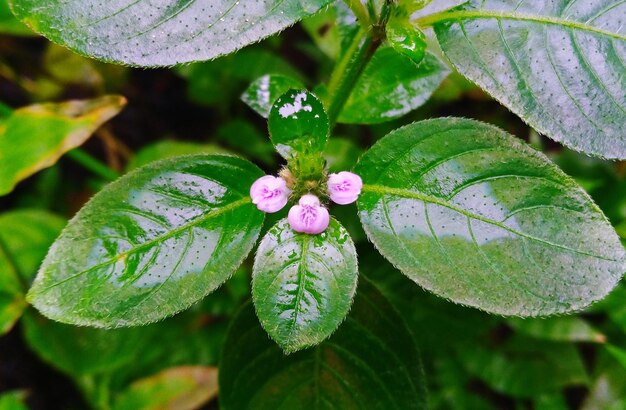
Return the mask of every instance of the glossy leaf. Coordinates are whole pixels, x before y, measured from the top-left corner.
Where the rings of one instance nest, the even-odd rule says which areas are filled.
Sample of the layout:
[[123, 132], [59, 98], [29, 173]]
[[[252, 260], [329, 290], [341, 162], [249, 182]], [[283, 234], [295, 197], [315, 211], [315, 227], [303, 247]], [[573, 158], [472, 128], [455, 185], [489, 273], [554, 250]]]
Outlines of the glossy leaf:
[[382, 139], [363, 156], [355, 172], [361, 176], [365, 185], [358, 203], [361, 220], [370, 239], [382, 254], [404, 273], [421, 286], [452, 301], [503, 315], [537, 316], [578, 310], [603, 297], [615, 286], [626, 270], [625, 252], [609, 222], [585, 192], [546, 158], [498, 128], [471, 120], [447, 118], [415, 123], [395, 131]]
[[424, 33], [412, 25], [407, 19], [401, 18], [392, 18], [387, 25], [387, 40], [395, 51], [409, 58], [416, 64], [420, 64], [425, 57], [427, 45]]
[[589, 2], [574, 0], [541, 2], [509, 0], [472, 0], [463, 8], [422, 18], [417, 23], [424, 25], [434, 24], [437, 37], [445, 53], [459, 71], [493, 96], [540, 132], [576, 150], [608, 158], [626, 158], [626, 135], [623, 129], [626, 118], [626, 83], [623, 76], [626, 57], [626, 36], [623, 32], [623, 21], [626, 16], [626, 3], [619, 0], [600, 0]]
[[34, 105], [12, 111], [6, 115], [0, 114], [0, 180], [0, 196], [11, 192], [18, 182], [39, 171], [52, 165], [65, 153], [83, 144], [100, 126], [118, 113], [127, 101], [121, 96], [108, 96], [92, 100], [74, 101], [56, 104], [46, 104]]
[[162, 140], [156, 143], [148, 145], [138, 151], [127, 165], [126, 169], [129, 171], [142, 167], [152, 162], [178, 156], [198, 154], [206, 154], [225, 153], [225, 150], [215, 145], [173, 140]]
[[446, 65], [431, 53], [427, 53], [419, 65], [404, 55], [397, 53], [394, 49], [387, 47], [378, 50], [358, 81], [340, 116], [339, 121], [343, 123], [367, 124], [385, 122], [402, 116], [419, 107], [426, 102], [450, 72]]
[[197, 409], [216, 396], [218, 392], [217, 377], [217, 369], [212, 367], [192, 366], [186, 366], [166, 370], [153, 376], [135, 382], [123, 393], [118, 397], [112, 410], [135, 410], [139, 409], [148, 410], [166, 409], [187, 410]]
[[242, 100], [249, 106], [264, 118], [268, 118], [272, 107], [278, 98], [292, 89], [301, 89], [305, 87], [300, 81], [287, 76], [275, 74], [274, 75], [268, 74], [259, 78], [252, 83], [242, 96]]
[[29, 299], [45, 316], [66, 323], [104, 327], [132, 326], [154, 322], [185, 309], [217, 288], [235, 271], [256, 242], [264, 217], [250, 201], [248, 191], [252, 183], [263, 174], [257, 167], [240, 158], [218, 155], [183, 156], [153, 163], [121, 178], [96, 195], [73, 219], [50, 250], [29, 293]]
[[252, 3], [232, 0], [162, 1], [157, 4], [144, 0], [139, 0], [128, 3], [110, 2], [103, 3], [95, 0], [49, 0], [43, 8], [39, 0], [11, 0], [15, 14], [33, 29], [53, 41], [66, 46], [80, 54], [107, 61], [140, 66], [168, 66], [186, 62], [209, 60], [232, 52], [282, 30], [303, 18], [314, 13], [327, 4], [329, 0], [260, 0]]
[[283, 219], [270, 229], [258, 248], [253, 271], [252, 293], [255, 307], [260, 321], [267, 332], [288, 354], [319, 343], [330, 336], [344, 319], [350, 308], [357, 287], [358, 271], [356, 250], [348, 233], [336, 220], [332, 219], [326, 231], [318, 235], [300, 234], [292, 230], [287, 220]]
[[329, 120], [322, 104], [312, 93], [304, 90], [290, 90], [277, 99], [271, 110], [268, 121], [269, 130], [272, 141], [280, 155], [287, 160], [293, 159], [298, 155], [304, 155], [320, 153], [324, 151], [328, 139], [329, 129]]
[[584, 366], [575, 346], [568, 344], [534, 341], [530, 339], [513, 337], [500, 349], [490, 349], [480, 346], [468, 347], [460, 354], [465, 367], [474, 375], [498, 392], [522, 398], [534, 398], [541, 394], [557, 392], [565, 387], [585, 385], [588, 381]]
[[220, 368], [220, 406], [226, 410], [237, 409], [288, 409], [293, 410], [317, 408], [360, 409], [426, 409], [426, 394], [419, 355], [410, 332], [405, 327], [401, 318], [378, 291], [370, 283], [362, 280], [349, 316], [336, 333], [327, 341], [314, 348], [287, 356], [268, 338], [260, 326], [251, 306], [247, 305], [234, 320], [227, 338]]
[[604, 343], [607, 337], [592, 327], [583, 319], [575, 316], [568, 316], [566, 317], [536, 318], [523, 319], [519, 318], [508, 318], [507, 323], [514, 329], [521, 333], [541, 339], [547, 340], [568, 342], [585, 342]]

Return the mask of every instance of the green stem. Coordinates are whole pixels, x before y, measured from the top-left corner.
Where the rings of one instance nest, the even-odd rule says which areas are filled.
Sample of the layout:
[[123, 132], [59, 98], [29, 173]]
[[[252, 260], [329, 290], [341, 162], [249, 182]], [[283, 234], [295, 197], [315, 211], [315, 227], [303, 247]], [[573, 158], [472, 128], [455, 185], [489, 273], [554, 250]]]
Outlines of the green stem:
[[[329, 100], [327, 108], [329, 118], [331, 125], [334, 125], [357, 82], [360, 76], [376, 51], [385, 39], [385, 29], [390, 12], [393, 0], [386, 0], [381, 11], [380, 18], [376, 23], [369, 27], [361, 27], [346, 51], [341, 57], [331, 75], [328, 86], [328, 92]], [[370, 19], [376, 18], [370, 11]]]
[[81, 149], [75, 149], [68, 152], [67, 156], [84, 167], [100, 177], [108, 181], [112, 181], [120, 177], [120, 174], [107, 166]]
[[357, 19], [362, 26], [366, 26], [370, 24], [370, 20], [369, 15], [365, 7], [360, 0], [344, 0], [345, 2], [357, 18]]

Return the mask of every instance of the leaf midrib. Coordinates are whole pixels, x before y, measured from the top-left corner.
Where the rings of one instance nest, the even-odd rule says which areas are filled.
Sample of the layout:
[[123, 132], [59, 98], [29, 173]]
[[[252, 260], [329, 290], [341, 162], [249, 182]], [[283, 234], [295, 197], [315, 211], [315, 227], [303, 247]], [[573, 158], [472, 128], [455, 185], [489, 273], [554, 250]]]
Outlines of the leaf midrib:
[[511, 20], [526, 21], [552, 25], [589, 32], [609, 37], [615, 39], [626, 41], [626, 35], [622, 35], [605, 30], [580, 22], [559, 17], [535, 15], [531, 14], [515, 12], [507, 12], [491, 10], [458, 10], [460, 11], [438, 13], [423, 17], [416, 20], [417, 24], [422, 27], [429, 27], [441, 22], [450, 21], [457, 21], [461, 20], [490, 18]]
[[186, 230], [196, 226], [212, 218], [251, 202], [250, 197], [244, 197], [221, 208], [211, 211], [204, 215], [163, 234], [119, 254], [99, 264], [90, 267], [42, 289], [36, 292], [40, 294], [82, 275], [88, 272], [113, 263], [131, 254], [165, 241]]
[[407, 189], [393, 188], [380, 185], [365, 184], [362, 189], [363, 192], [375, 193], [381, 195], [394, 195], [406, 198], [419, 200], [445, 207], [468, 217], [498, 227], [516, 235], [550, 246], [561, 249], [595, 258], [612, 262], [619, 262], [620, 260], [613, 259], [572, 248], [552, 242], [521, 232], [502, 223], [486, 217], [472, 213], [460, 207], [454, 205], [439, 198], [429, 195]]

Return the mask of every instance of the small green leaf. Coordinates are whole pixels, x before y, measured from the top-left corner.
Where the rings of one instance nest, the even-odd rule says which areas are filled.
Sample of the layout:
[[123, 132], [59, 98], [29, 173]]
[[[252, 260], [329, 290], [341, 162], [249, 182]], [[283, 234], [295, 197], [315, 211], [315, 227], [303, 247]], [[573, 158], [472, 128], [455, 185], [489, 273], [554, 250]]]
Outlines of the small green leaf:
[[356, 251], [348, 232], [333, 218], [327, 230], [319, 235], [300, 234], [292, 230], [287, 220], [283, 219], [270, 230], [260, 244], [254, 264], [252, 290], [254, 304], [261, 323], [270, 335], [288, 354], [317, 344], [330, 336], [344, 319], [349, 310], [357, 287], [358, 271]]
[[365, 124], [380, 123], [401, 117], [425, 103], [450, 72], [446, 65], [431, 53], [427, 53], [419, 65], [404, 55], [397, 52], [392, 48], [386, 47], [377, 51], [359, 79], [340, 116], [339, 121], [343, 123]]
[[128, 164], [125, 170], [130, 171], [142, 167], [152, 162], [178, 156], [198, 154], [206, 154], [225, 153], [225, 150], [215, 145], [173, 140], [161, 140], [161, 141], [145, 146], [137, 152]]
[[427, 47], [426, 38], [423, 32], [415, 27], [407, 20], [400, 18], [392, 18], [389, 22], [386, 29], [387, 35], [387, 40], [395, 51], [409, 58], [416, 64], [421, 63], [425, 56]]
[[269, 130], [272, 141], [280, 155], [287, 160], [292, 160], [298, 155], [305, 155], [318, 154], [324, 151], [327, 143], [329, 131], [329, 120], [322, 104], [315, 95], [305, 90], [290, 90], [277, 99], [271, 110], [268, 121]]
[[74, 101], [56, 104], [43, 104], [30, 106], [7, 113], [0, 114], [0, 164], [0, 195], [4, 195], [12, 191], [18, 182], [39, 171], [52, 165], [65, 153], [81, 145], [105, 122], [120, 112], [127, 101], [121, 96], [106, 96], [94, 100]]
[[503, 315], [536, 316], [579, 310], [602, 298], [614, 288], [626, 270], [625, 251], [609, 222], [587, 194], [545, 157], [498, 128], [471, 120], [447, 118], [415, 123], [395, 131], [382, 139], [363, 156], [355, 171], [364, 180], [363, 192], [358, 201], [360, 217], [368, 236], [382, 254], [400, 270], [421, 286], [452, 301]]
[[258, 0], [253, 3], [230, 0], [188, 0], [176, 1], [170, 0], [157, 4], [144, 0], [138, 0], [128, 3], [108, 2], [104, 3], [94, 0], [50, 0], [42, 8], [40, 0], [10, 0], [16, 15], [34, 30], [78, 53], [106, 61], [141, 66], [169, 66], [186, 62], [207, 60], [228, 54], [280, 31], [327, 5], [330, 0]]
[[187, 410], [193, 410], [201, 407], [218, 394], [217, 376], [217, 369], [212, 367], [192, 366], [185, 366], [166, 370], [147, 378], [135, 382], [117, 398], [113, 406], [113, 410], [135, 410], [139, 409], [148, 410], [166, 409]]
[[103, 327], [113, 327], [139, 325], [157, 321], [187, 308], [220, 286], [235, 271], [256, 242], [264, 217], [249, 200], [249, 187], [263, 172], [243, 159], [220, 155], [199, 155], [181, 157], [155, 162], [121, 178], [96, 195], [73, 219], [50, 250], [29, 293], [29, 301], [46, 316], [65, 323]]
[[300, 81], [287, 76], [275, 74], [269, 74], [261, 77], [254, 81], [244, 93], [241, 98], [249, 106], [263, 117], [267, 119], [273, 106], [277, 99], [292, 89], [301, 89], [305, 87]]
[[23, 391], [10, 391], [1, 393], [0, 394], [0, 410], [29, 410], [25, 402], [26, 397], [27, 393]]
[[522, 318], [511, 318], [507, 319], [507, 323], [516, 330], [521, 333], [541, 339], [547, 340], [567, 342], [583, 342], [604, 343], [606, 340], [606, 336], [594, 329], [585, 321], [581, 318], [574, 316], [566, 317], [536, 318], [520, 319]]
[[327, 341], [314, 348], [287, 356], [268, 338], [260, 326], [251, 306], [247, 304], [234, 320], [225, 344], [220, 367], [220, 406], [226, 410], [251, 409], [291, 409], [295, 410], [317, 408], [358, 409], [426, 409], [426, 393], [420, 358], [411, 334], [405, 326], [402, 319], [370, 282], [362, 279], [350, 314], [337, 332]]
[[460, 355], [464, 365], [467, 370], [498, 392], [521, 398], [534, 398], [541, 394], [558, 392], [564, 387], [584, 385], [589, 381], [582, 360], [574, 345], [570, 344], [537, 341], [520, 337], [513, 337], [501, 349], [490, 349], [480, 346], [473, 346], [462, 351]]
[[423, 26], [434, 25], [437, 38], [444, 52], [459, 72], [477, 84], [541, 133], [575, 150], [612, 159], [626, 158], [626, 134], [623, 127], [626, 122], [626, 82], [624, 76], [626, 53], [626, 36], [623, 32], [623, 20], [626, 13], [626, 3], [620, 0], [596, 0], [590, 3], [571, 0], [559, 2], [483, 0], [471, 0], [462, 8], [423, 17], [416, 22]]

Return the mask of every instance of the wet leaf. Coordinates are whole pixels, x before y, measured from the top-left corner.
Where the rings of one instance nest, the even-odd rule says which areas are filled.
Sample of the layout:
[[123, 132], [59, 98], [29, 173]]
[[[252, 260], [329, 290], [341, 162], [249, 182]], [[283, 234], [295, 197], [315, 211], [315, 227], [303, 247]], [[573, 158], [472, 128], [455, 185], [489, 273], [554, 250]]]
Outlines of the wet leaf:
[[270, 336], [288, 353], [294, 352], [317, 344], [330, 336], [344, 319], [350, 309], [357, 285], [358, 271], [356, 250], [348, 233], [336, 220], [332, 219], [326, 231], [318, 235], [300, 234], [292, 230], [287, 220], [283, 219], [268, 232], [259, 246], [254, 264], [252, 290], [254, 304], [261, 323]]
[[450, 72], [446, 65], [431, 53], [427, 53], [421, 63], [417, 64], [403, 54], [399, 54], [394, 49], [387, 47], [378, 50], [358, 81], [340, 116], [339, 121], [343, 123], [368, 124], [385, 122], [402, 116], [419, 107], [426, 102]]
[[503, 315], [536, 316], [579, 310], [602, 298], [614, 288], [626, 269], [626, 255], [613, 228], [587, 194], [545, 157], [498, 128], [471, 120], [447, 118], [415, 123], [395, 131], [382, 139], [363, 156], [356, 168], [365, 185], [358, 203], [361, 220], [369, 237], [381, 253], [400, 270], [421, 286], [452, 301]]
[[212, 367], [192, 366], [186, 366], [166, 370], [153, 376], [135, 382], [123, 393], [116, 400], [112, 410], [134, 410], [138, 409], [147, 410], [167, 409], [186, 410], [191, 410], [199, 408], [217, 395], [218, 391], [217, 378], [217, 369]]
[[133, 326], [157, 321], [187, 308], [220, 286], [237, 268], [256, 242], [264, 217], [249, 200], [249, 187], [263, 172], [246, 160], [217, 154], [179, 157], [156, 162], [130, 173], [104, 188], [77, 214], [51, 248], [29, 293], [29, 301], [47, 317], [66, 323], [103, 327]]
[[387, 40], [395, 51], [407, 57], [416, 64], [420, 64], [425, 57], [427, 45], [425, 36], [423, 32], [413, 26], [408, 19], [400, 18], [392, 18], [387, 25]]
[[322, 8], [330, 0], [259, 0], [251, 3], [233, 0], [202, 0], [162, 1], [157, 4], [144, 0], [139, 0], [128, 3], [75, 0], [49, 0], [43, 8], [39, 0], [11, 0], [15, 14], [36, 31], [80, 54], [106, 61], [141, 66], [167, 66], [194, 61], [204, 61], [228, 54], [280, 31]]
[[264, 118], [268, 118], [272, 107], [278, 98], [291, 89], [301, 89], [305, 87], [300, 81], [290, 77], [276, 74], [272, 75], [268, 74], [259, 78], [252, 83], [242, 96], [242, 100]]
[[626, 57], [626, 36], [623, 32], [623, 21], [626, 15], [626, 3], [619, 0], [599, 0], [592, 2], [583, 2], [574, 0], [543, 2], [487, 0], [472, 0], [462, 8], [418, 19], [418, 24], [427, 25], [434, 24], [437, 37], [445, 54], [460, 72], [485, 90], [541, 133], [575, 150], [608, 158], [626, 158], [626, 135], [623, 128], [626, 121], [626, 83], [623, 76]]
[[328, 140], [329, 128], [329, 120], [322, 104], [315, 95], [305, 90], [290, 90], [277, 99], [271, 110], [268, 121], [269, 130], [272, 141], [280, 155], [287, 160], [292, 160], [298, 155], [318, 154], [324, 151]]
[[287, 356], [268, 338], [259, 324], [251, 305], [246, 305], [234, 320], [227, 338], [220, 368], [220, 404], [225, 410], [238, 409], [287, 409], [294, 410], [315, 408], [418, 409], [426, 409], [426, 393], [420, 358], [411, 334], [405, 327], [401, 318], [385, 299], [369, 282], [362, 280], [350, 314], [336, 333], [327, 341], [314, 348]]
[[0, 113], [0, 164], [0, 195], [4, 195], [12, 191], [17, 183], [39, 171], [52, 165], [65, 153], [81, 145], [105, 122], [120, 112], [127, 101], [121, 96], [107, 96], [91, 100], [73, 101], [56, 104], [42, 104], [29, 106], [13, 111]]

